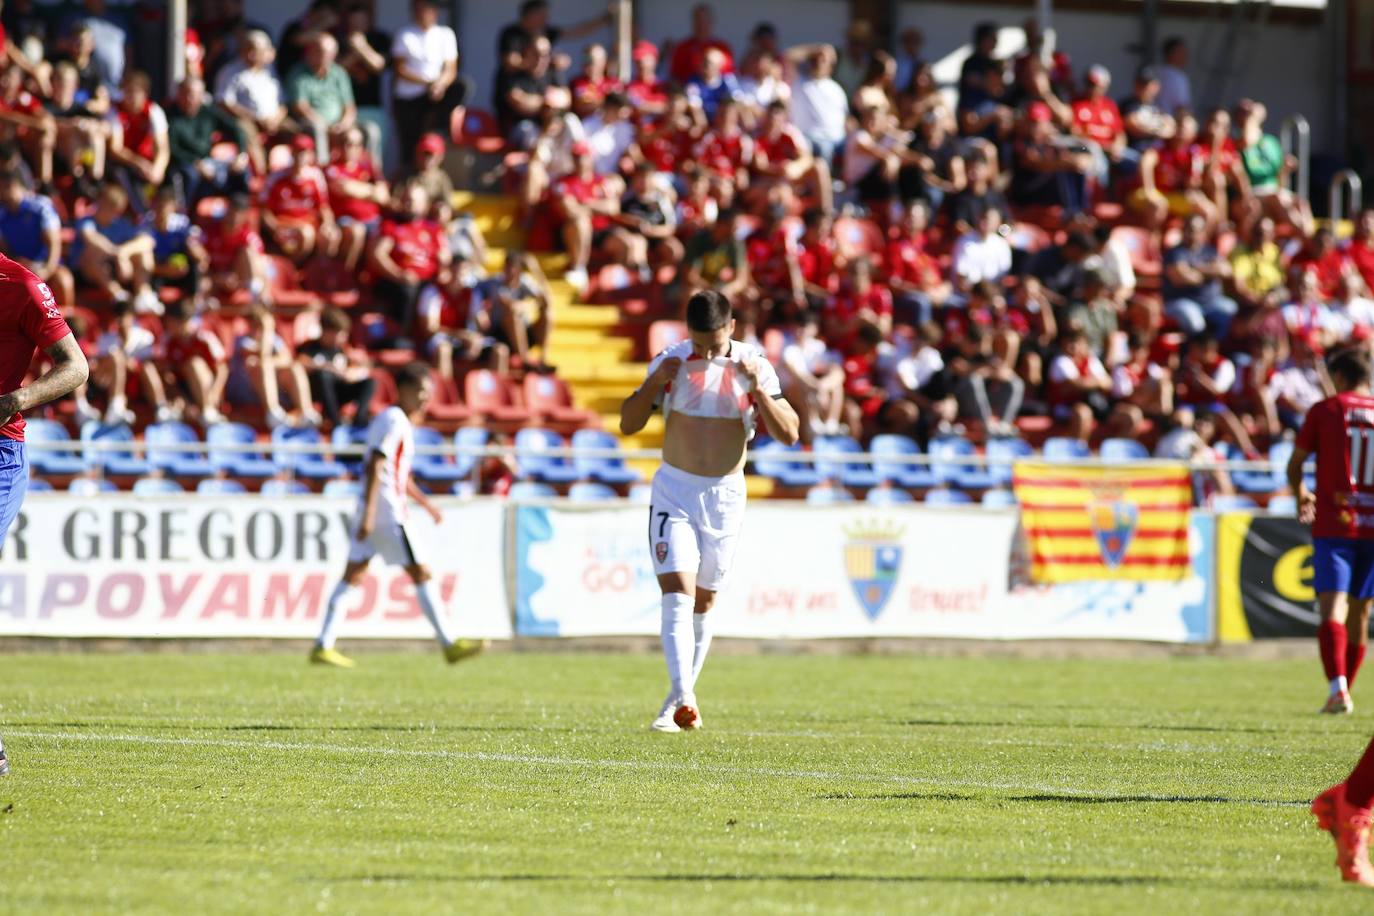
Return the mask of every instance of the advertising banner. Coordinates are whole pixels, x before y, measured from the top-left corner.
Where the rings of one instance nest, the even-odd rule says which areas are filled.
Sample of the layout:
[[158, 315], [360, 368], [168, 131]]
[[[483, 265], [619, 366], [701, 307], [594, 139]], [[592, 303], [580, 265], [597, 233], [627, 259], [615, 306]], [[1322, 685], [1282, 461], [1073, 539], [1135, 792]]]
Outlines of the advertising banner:
[[[1202, 643], [1212, 638], [1210, 574], [1214, 556], [1211, 519], [1199, 515], [1188, 532], [1189, 566], [1184, 579], [1158, 582], [1078, 582], [1054, 586], [1013, 585], [1013, 555], [1024, 565], [1015, 512], [913, 507], [809, 507], [779, 502], [750, 506], [729, 582], [716, 602], [716, 634], [723, 636], [771, 638], [843, 637], [1112, 638]], [[516, 510], [516, 631], [527, 636], [652, 635], [660, 630], [659, 590], [648, 558], [645, 507], [580, 508], [527, 505]]]
[[[190, 637], [299, 638], [316, 636], [324, 606], [347, 560], [353, 501], [309, 496], [284, 499], [114, 496], [77, 500], [59, 495], [34, 494], [28, 499], [0, 555], [0, 635], [127, 637]], [[510, 638], [511, 630], [505, 585], [503, 504], [495, 502], [460, 503], [440, 500], [444, 521], [436, 527], [424, 512], [415, 512], [410, 530], [418, 552], [429, 564], [454, 632], [467, 637]], [[423, 638], [432, 636], [405, 572], [377, 561], [339, 630], [341, 638]]]
[[1218, 517], [1218, 628], [1221, 641], [1241, 642], [1253, 639], [1314, 637], [1319, 620], [1315, 605], [1310, 529], [1293, 518], [1257, 516], [1246, 513], [1228, 513]]

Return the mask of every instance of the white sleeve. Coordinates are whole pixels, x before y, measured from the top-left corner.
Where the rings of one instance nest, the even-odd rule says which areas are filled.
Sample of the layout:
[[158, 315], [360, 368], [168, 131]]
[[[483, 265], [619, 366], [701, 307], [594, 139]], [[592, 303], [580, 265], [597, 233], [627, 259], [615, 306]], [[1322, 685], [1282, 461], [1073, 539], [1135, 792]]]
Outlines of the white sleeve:
[[775, 368], [762, 352], [755, 351], [752, 355], [762, 366], [759, 376], [756, 390], [769, 397], [777, 398], [782, 396], [780, 382]]
[[379, 414], [369, 425], [366, 449], [366, 454], [370, 456], [374, 452], [379, 452], [388, 460], [394, 458], [399, 443], [403, 436], [402, 425], [399, 421], [399, 411], [388, 409]]
[[1216, 372], [1213, 380], [1215, 385], [1223, 392], [1230, 392], [1235, 384], [1237, 375], [1235, 366], [1233, 362], [1229, 360], [1224, 360], [1219, 366]]
[[442, 37], [442, 57], [444, 62], [456, 61], [459, 56], [456, 34], [453, 29], [444, 26], [441, 33]]
[[165, 112], [162, 107], [156, 104], [151, 104], [149, 111], [149, 115], [151, 130], [153, 134], [165, 137], [168, 133], [168, 121]]
[[1130, 375], [1126, 371], [1123, 367], [1117, 367], [1113, 373], [1112, 396], [1116, 398], [1123, 398], [1131, 396], [1134, 392], [1134, 385]]
[[1079, 377], [1072, 360], [1068, 356], [1060, 355], [1052, 362], [1049, 373], [1049, 381], [1054, 382], [1059, 382]]

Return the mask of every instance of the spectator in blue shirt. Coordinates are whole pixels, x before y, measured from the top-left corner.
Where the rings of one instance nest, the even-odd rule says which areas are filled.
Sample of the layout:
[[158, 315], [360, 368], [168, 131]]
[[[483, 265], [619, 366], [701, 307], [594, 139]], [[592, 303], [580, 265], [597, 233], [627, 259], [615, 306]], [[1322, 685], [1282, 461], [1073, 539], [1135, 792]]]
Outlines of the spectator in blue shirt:
[[153, 267], [154, 239], [143, 232], [125, 215], [130, 201], [126, 192], [119, 184], [108, 183], [103, 185], [96, 200], [94, 213], [77, 221], [75, 225], [76, 238], [71, 250], [70, 259], [81, 281], [105, 291], [116, 302], [132, 299], [136, 312], [162, 314], [162, 304], [150, 286]]
[[174, 186], [168, 184], [159, 189], [155, 196], [153, 209], [141, 221], [142, 230], [153, 239], [153, 284], [156, 289], [167, 287], [179, 289], [190, 296], [197, 292], [201, 279], [207, 276], [208, 254], [202, 244], [200, 230], [179, 207], [179, 195]]
[[685, 88], [689, 98], [701, 107], [708, 120], [714, 120], [717, 108], [724, 98], [743, 98], [735, 75], [723, 72], [725, 58], [722, 51], [712, 48], [703, 55], [700, 73], [689, 80]]
[[1222, 283], [1231, 277], [1230, 262], [1219, 256], [1215, 247], [1207, 242], [1206, 219], [1196, 214], [1187, 219], [1183, 227], [1182, 244], [1166, 252], [1163, 259], [1164, 273], [1162, 288], [1166, 314], [1175, 320], [1183, 331], [1191, 337], [1210, 329], [1218, 339], [1225, 339], [1231, 322], [1238, 310], [1238, 303], [1222, 294]]
[[51, 287], [59, 304], [75, 303], [73, 275], [62, 263], [61, 221], [50, 199], [31, 192], [22, 175], [6, 169], [0, 173], [0, 241], [6, 254], [32, 271]]

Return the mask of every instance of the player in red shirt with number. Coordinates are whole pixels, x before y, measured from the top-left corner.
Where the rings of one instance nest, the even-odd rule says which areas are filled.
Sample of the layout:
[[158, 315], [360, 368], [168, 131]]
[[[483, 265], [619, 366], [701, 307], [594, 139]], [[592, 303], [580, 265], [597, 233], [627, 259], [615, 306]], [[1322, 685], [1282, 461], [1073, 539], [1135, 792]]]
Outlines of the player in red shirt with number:
[[[1348, 688], [1364, 656], [1370, 601], [1374, 596], [1374, 396], [1370, 396], [1368, 359], [1348, 350], [1333, 359], [1329, 371], [1339, 393], [1311, 407], [1298, 435], [1288, 467], [1289, 486], [1298, 497], [1300, 520], [1312, 526], [1314, 582], [1321, 622], [1317, 633], [1324, 667], [1331, 689], [1323, 713], [1349, 713], [1353, 708]], [[1316, 453], [1316, 493], [1306, 486], [1303, 469], [1304, 460]], [[1353, 644], [1348, 642], [1347, 627], [1356, 635]]]
[[[88, 376], [88, 362], [65, 321], [47, 284], [10, 258], [0, 255], [0, 548], [4, 543], [6, 533], [18, 514], [27, 488], [28, 476], [22, 412], [64, 396], [84, 384]], [[20, 387], [38, 349], [42, 350], [52, 359], [52, 367], [27, 387]], [[0, 742], [0, 777], [9, 772], [9, 765]]]
[[[1367, 356], [1350, 349], [1332, 359], [1329, 370], [1339, 393], [1309, 410], [1287, 469], [1288, 482], [1298, 498], [1300, 520], [1313, 526], [1314, 584], [1323, 621], [1319, 633], [1323, 662], [1332, 681], [1332, 697], [1323, 712], [1349, 713], [1351, 708], [1346, 677], [1353, 677], [1365, 650], [1370, 599], [1374, 594], [1374, 396], [1370, 392], [1371, 366]], [[1374, 791], [1374, 745], [1372, 741], [1348, 779], [1322, 793], [1311, 805], [1319, 826], [1333, 834], [1337, 850], [1337, 864], [1344, 880], [1374, 887], [1374, 871], [1367, 856]], [[1317, 482], [1315, 494], [1304, 483], [1303, 462], [1315, 449]], [[1356, 630], [1355, 646], [1346, 647], [1346, 619]]]

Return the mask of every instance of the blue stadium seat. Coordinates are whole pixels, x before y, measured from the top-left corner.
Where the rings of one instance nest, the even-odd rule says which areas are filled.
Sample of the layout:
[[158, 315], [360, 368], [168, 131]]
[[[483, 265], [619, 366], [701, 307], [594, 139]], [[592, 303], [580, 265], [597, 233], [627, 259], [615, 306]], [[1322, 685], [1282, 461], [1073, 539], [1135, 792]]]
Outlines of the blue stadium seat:
[[274, 478], [263, 483], [260, 492], [263, 497], [275, 497], [304, 495], [309, 494], [309, 488], [299, 480]]
[[241, 451], [217, 448], [217, 446], [231, 446], [254, 445], [256, 441], [256, 432], [244, 423], [224, 422], [210, 426], [207, 430], [206, 440], [209, 447], [210, 462], [218, 470], [224, 470], [235, 476], [253, 478], [267, 478], [278, 472], [275, 464], [260, 451]]
[[27, 484], [27, 493], [51, 492], [55, 489], [50, 482], [44, 479], [31, 477]]
[[982, 495], [981, 504], [984, 508], [996, 509], [1015, 508], [1018, 504], [1015, 495], [1010, 489], [989, 489]]
[[[331, 443], [337, 452], [352, 446], [365, 447], [367, 440], [367, 427], [341, 424], [334, 428], [331, 434]], [[361, 477], [362, 471], [363, 455], [336, 455], [336, 459], [345, 467], [350, 474]]]
[[[134, 456], [132, 450], [97, 449], [88, 445], [83, 456], [88, 466], [103, 468], [106, 474], [120, 476], [140, 476], [148, 473], [150, 466], [146, 459]], [[133, 443], [135, 436], [128, 424], [106, 424], [97, 420], [86, 421], [81, 428], [81, 439], [83, 443]]]
[[887, 486], [875, 486], [868, 490], [865, 497], [865, 502], [874, 505], [887, 506], [910, 503], [914, 502], [914, 498], [910, 492], [904, 489]]
[[618, 500], [619, 496], [612, 488], [605, 484], [595, 482], [583, 481], [574, 484], [569, 488], [568, 497], [570, 501], [578, 503], [594, 503]]
[[[869, 462], [859, 463], [828, 460], [817, 460], [815, 469], [825, 479], [838, 480], [847, 486], [862, 487], [873, 487], [881, 481]], [[818, 455], [851, 455], [864, 453], [864, 448], [858, 441], [849, 436], [822, 436], [813, 443], [813, 452]]]
[[1231, 512], [1253, 510], [1258, 508], [1256, 501], [1248, 496], [1239, 494], [1231, 495], [1216, 494], [1212, 498], [1210, 509], [1217, 512]]
[[147, 447], [147, 458], [153, 467], [177, 476], [192, 477], [205, 477], [214, 473], [214, 467], [207, 458], [197, 452], [165, 447], [171, 445], [200, 444], [200, 438], [192, 427], [181, 421], [168, 421], [150, 425], [144, 429], [144, 440]]
[[637, 483], [630, 488], [628, 499], [631, 503], [642, 505], [649, 505], [651, 501], [652, 491], [652, 485], [648, 483]]
[[959, 459], [976, 455], [976, 449], [969, 440], [956, 436], [948, 436], [931, 442], [928, 451], [932, 458], [932, 471], [938, 484], [946, 486], [955, 485], [977, 488], [992, 486], [994, 482], [990, 473], [984, 469]]
[[798, 461], [787, 456], [801, 451], [801, 445], [785, 446], [773, 440], [767, 440], [753, 446], [757, 454], [754, 460], [754, 469], [757, 474], [774, 480], [787, 487], [807, 487], [819, 483], [821, 478], [812, 463]]
[[[40, 473], [64, 476], [79, 474], [86, 470], [86, 462], [77, 454], [77, 450], [74, 445], [70, 451], [55, 451], [46, 449], [30, 448], [27, 453], [31, 466]], [[44, 442], [67, 443], [72, 441], [67, 429], [61, 424], [55, 421], [38, 418], [25, 420], [25, 438], [30, 443]]]
[[1091, 451], [1088, 445], [1080, 439], [1067, 437], [1051, 437], [1045, 441], [1042, 452], [1044, 459], [1048, 461], [1078, 461], [1091, 457]]
[[363, 486], [361, 481], [353, 479], [332, 479], [325, 483], [322, 490], [324, 496], [334, 498], [340, 498], [357, 499], [363, 493]]
[[1122, 463], [1149, 459], [1150, 454], [1147, 448], [1136, 440], [1124, 438], [1108, 438], [1102, 442], [1099, 451], [1099, 456], [1103, 462]]
[[533, 501], [556, 498], [558, 492], [547, 484], [528, 481], [519, 481], [512, 484], [508, 494], [509, 499], [516, 502]]
[[339, 462], [322, 454], [311, 454], [291, 451], [280, 447], [286, 445], [321, 445], [325, 442], [318, 430], [309, 426], [298, 427], [280, 426], [272, 431], [273, 459], [279, 469], [293, 471], [296, 476], [307, 479], [324, 480], [341, 476], [346, 473], [346, 468]]
[[526, 427], [517, 431], [514, 444], [517, 450], [515, 457], [517, 476], [526, 479], [555, 484], [577, 481], [580, 476], [577, 469], [567, 457], [545, 455], [548, 450], [565, 447], [566, 443], [560, 435], [552, 430], [534, 427]]
[[854, 501], [853, 496], [843, 488], [821, 484], [811, 487], [806, 494], [806, 504], [814, 506], [825, 506], [849, 503]]
[[159, 496], [184, 493], [185, 489], [175, 481], [164, 477], [143, 477], [133, 482], [132, 491], [137, 496]]
[[81, 497], [91, 496], [100, 494], [117, 492], [118, 488], [113, 482], [105, 478], [77, 477], [69, 483], [66, 493]]
[[934, 489], [925, 493], [924, 504], [935, 506], [949, 506], [964, 505], [972, 503], [972, 498], [966, 493], [960, 490]]
[[[875, 457], [872, 468], [880, 480], [911, 488], [929, 488], [937, 483], [934, 473], [929, 465], [913, 464], [888, 461]], [[869, 450], [876, 456], [908, 457], [922, 454], [916, 442], [907, 436], [891, 434], [879, 434], [870, 441]]]
[[448, 456], [437, 454], [426, 454], [419, 451], [420, 447], [433, 447], [446, 445], [446, 437], [436, 429], [421, 426], [414, 429], [415, 444], [417, 448], [413, 464], [413, 471], [416, 477], [426, 481], [450, 483], [468, 476]]
[[1292, 516], [1296, 515], [1297, 509], [1297, 502], [1295, 497], [1291, 495], [1285, 494], [1272, 497], [1269, 501], [1266, 507], [1266, 511], [1273, 515], [1288, 516]]
[[[611, 457], [592, 457], [574, 456], [573, 463], [582, 478], [613, 485], [632, 484], [640, 479], [638, 472], [626, 466], [624, 457], [617, 456]], [[579, 429], [573, 433], [571, 442], [574, 448], [607, 450], [612, 449], [619, 450], [620, 446], [615, 436], [603, 430], [591, 429]]]
[[209, 478], [199, 481], [196, 487], [196, 493], [202, 495], [240, 495], [245, 494], [247, 490], [243, 483], [237, 480], [221, 478]]
[[1015, 462], [1033, 455], [1035, 450], [1023, 439], [1012, 437], [999, 437], [988, 440], [985, 453], [990, 463], [977, 478], [966, 476], [959, 480], [963, 486], [974, 489], [981, 489], [991, 486], [1008, 486], [1012, 482]]
[[[460, 427], [453, 436], [453, 444], [458, 447], [483, 447], [488, 444], [490, 437], [490, 431], [484, 427]], [[471, 476], [474, 468], [481, 459], [480, 456], [459, 454], [454, 457], [455, 466], [461, 470], [464, 478]]]

